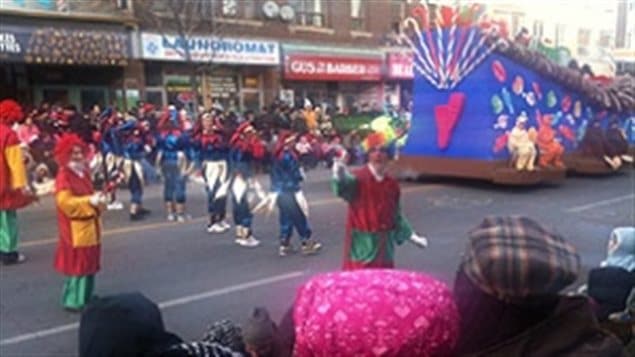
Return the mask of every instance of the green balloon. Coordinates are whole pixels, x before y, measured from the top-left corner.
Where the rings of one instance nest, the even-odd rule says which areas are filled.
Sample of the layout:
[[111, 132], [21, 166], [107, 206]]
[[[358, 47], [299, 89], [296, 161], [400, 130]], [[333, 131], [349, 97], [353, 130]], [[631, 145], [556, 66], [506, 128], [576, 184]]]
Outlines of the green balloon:
[[492, 109], [493, 110], [495, 114], [499, 114], [503, 111], [504, 105], [502, 99], [496, 94], [494, 94], [491, 99], [491, 103]]
[[557, 103], [557, 98], [555, 92], [552, 90], [550, 90], [547, 94], [547, 105], [549, 108], [553, 108]]

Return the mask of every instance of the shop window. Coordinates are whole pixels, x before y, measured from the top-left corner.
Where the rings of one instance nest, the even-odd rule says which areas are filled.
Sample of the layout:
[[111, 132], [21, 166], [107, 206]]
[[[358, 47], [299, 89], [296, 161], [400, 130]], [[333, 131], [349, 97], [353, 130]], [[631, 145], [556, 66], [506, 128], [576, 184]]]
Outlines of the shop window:
[[365, 30], [365, 9], [363, 5], [363, 0], [350, 0], [351, 12], [351, 29], [357, 31], [361, 31]]
[[250, 89], [259, 89], [259, 78], [255, 76], [246, 76], [244, 77], [243, 78], [243, 88]]
[[146, 63], [144, 68], [146, 85], [149, 86], [159, 86], [163, 85], [162, 76], [162, 69], [160, 65], [150, 63]]
[[102, 108], [104, 108], [106, 103], [105, 91], [102, 89], [81, 89], [80, 94], [81, 110], [85, 112], [89, 111], [94, 105], [98, 105]]
[[293, 6], [296, 14], [294, 22], [299, 25], [305, 26], [324, 27], [325, 25], [325, 21], [324, 10], [322, 2], [324, 0], [292, 0], [288, 2]]
[[69, 102], [69, 91], [66, 89], [44, 89], [42, 92], [42, 97], [43, 101], [52, 104], [67, 105]]
[[158, 90], [154, 91], [147, 90], [149, 91], [146, 91], [146, 102], [150, 103], [159, 108], [164, 106], [163, 99], [163, 95], [162, 91]]
[[243, 93], [243, 106], [244, 110], [252, 110], [258, 112], [260, 109], [260, 93], [254, 92], [250, 92], [248, 93]]

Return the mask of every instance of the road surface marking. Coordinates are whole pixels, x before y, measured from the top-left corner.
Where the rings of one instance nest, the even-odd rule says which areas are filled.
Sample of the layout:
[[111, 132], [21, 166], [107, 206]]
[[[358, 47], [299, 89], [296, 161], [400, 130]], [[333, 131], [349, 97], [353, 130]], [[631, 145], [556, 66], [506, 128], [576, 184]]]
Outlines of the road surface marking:
[[635, 198], [635, 194], [628, 195], [596, 202], [590, 204], [578, 206], [573, 207], [566, 210], [567, 212], [574, 213], [580, 212], [594, 208], [604, 206], [615, 203]]
[[[132, 233], [142, 231], [182, 225], [184, 223], [170, 222], [158, 222], [142, 225], [136, 225], [128, 227], [119, 228], [104, 230], [102, 233], [102, 237], [110, 236], [128, 233]], [[19, 243], [19, 247], [26, 247], [46, 245], [56, 243], [58, 239], [56, 237], [47, 239], [27, 241]], [[309, 202], [309, 207], [321, 206], [338, 203], [344, 203], [340, 198], [334, 197], [332, 198], [317, 200], [313, 202]], [[411, 186], [402, 190], [402, 193], [409, 193], [429, 190], [440, 185], [427, 185], [425, 186]], [[206, 216], [200, 216], [188, 221], [191, 223], [203, 222], [209, 218]]]
[[[296, 271], [288, 273], [251, 281], [205, 292], [166, 301], [158, 304], [159, 308], [163, 310], [174, 307], [212, 298], [219, 296], [253, 288], [272, 284], [283, 281], [297, 278], [304, 275], [304, 271]], [[75, 330], [79, 328], [79, 323], [76, 322], [34, 332], [20, 335], [2, 340], [0, 340], [0, 346], [12, 345], [28, 341], [46, 337], [66, 332]]]

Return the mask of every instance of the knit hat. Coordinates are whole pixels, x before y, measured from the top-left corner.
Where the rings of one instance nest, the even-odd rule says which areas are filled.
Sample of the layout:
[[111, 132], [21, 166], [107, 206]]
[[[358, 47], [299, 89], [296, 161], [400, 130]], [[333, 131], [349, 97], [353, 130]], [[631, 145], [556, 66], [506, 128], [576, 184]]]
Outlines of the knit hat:
[[213, 323], [208, 327], [203, 339], [204, 342], [211, 343], [217, 343], [220, 345], [230, 348], [231, 350], [239, 352], [244, 351], [244, 346], [241, 328], [231, 321], [229, 320], [222, 320]]
[[561, 290], [575, 281], [580, 271], [580, 258], [575, 248], [559, 235], [548, 230], [530, 218], [515, 216], [506, 217], [489, 217], [484, 219], [482, 223], [469, 233], [469, 240], [466, 252], [462, 261], [462, 268], [469, 279], [484, 292], [503, 300], [558, 294]]
[[246, 345], [259, 349], [265, 347], [270, 346], [274, 343], [276, 335], [276, 325], [271, 319], [267, 310], [263, 307], [256, 307], [253, 311], [250, 317], [243, 327], [243, 340]]
[[79, 330], [79, 357], [135, 356], [151, 355], [152, 351], [160, 350], [165, 346], [181, 342], [181, 339], [165, 330], [161, 314], [158, 306], [140, 293], [130, 293], [92, 299], [82, 313]]
[[367, 269], [363, 270], [329, 273], [313, 277], [299, 289], [294, 305], [293, 317], [295, 328], [294, 357], [312, 356], [451, 356], [459, 333], [459, 317], [451, 292], [445, 284], [424, 274], [390, 269]]

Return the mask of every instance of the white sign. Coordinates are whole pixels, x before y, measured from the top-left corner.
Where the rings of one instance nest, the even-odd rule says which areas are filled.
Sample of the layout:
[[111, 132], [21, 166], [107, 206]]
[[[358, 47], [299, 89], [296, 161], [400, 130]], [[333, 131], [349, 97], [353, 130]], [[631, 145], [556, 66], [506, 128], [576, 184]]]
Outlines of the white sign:
[[20, 44], [17, 40], [15, 35], [13, 33], [5, 32], [0, 32], [0, 53], [20, 54], [22, 51]]
[[278, 42], [222, 37], [193, 37], [186, 39], [171, 35], [164, 36], [152, 33], [142, 33], [142, 55], [143, 59], [174, 61], [185, 61], [185, 43], [188, 46], [192, 60], [196, 62], [207, 62], [237, 64], [276, 65], [280, 65], [280, 51]]

